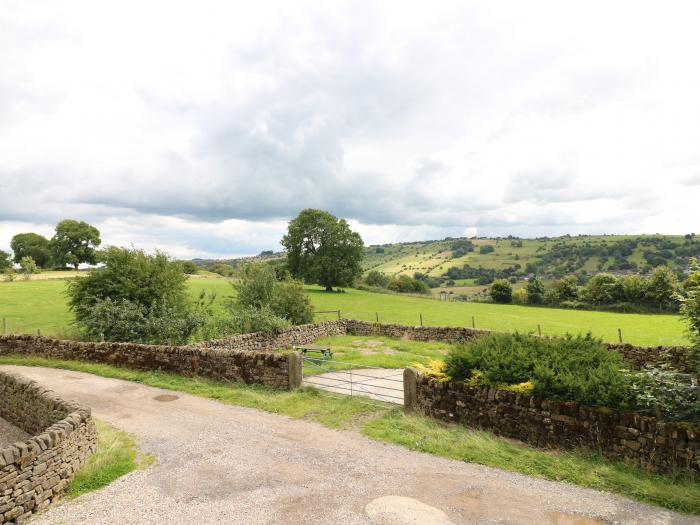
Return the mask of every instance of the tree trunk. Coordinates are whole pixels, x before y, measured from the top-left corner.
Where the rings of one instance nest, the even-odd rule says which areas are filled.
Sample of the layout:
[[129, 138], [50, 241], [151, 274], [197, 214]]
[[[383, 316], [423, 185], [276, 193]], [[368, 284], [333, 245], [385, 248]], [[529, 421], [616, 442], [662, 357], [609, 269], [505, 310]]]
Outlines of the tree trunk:
[[325, 289], [326, 292], [332, 292], [333, 290], [332, 286], [326, 286]]

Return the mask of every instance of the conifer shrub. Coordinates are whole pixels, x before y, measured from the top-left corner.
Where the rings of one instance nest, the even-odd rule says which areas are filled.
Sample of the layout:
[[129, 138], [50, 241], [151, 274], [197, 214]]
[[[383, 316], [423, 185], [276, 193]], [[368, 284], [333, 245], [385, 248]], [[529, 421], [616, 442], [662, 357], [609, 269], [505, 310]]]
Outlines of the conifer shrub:
[[451, 350], [446, 359], [445, 371], [449, 377], [475, 385], [489, 385], [523, 392], [528, 391], [541, 398], [578, 402], [587, 405], [624, 409], [634, 407], [634, 396], [630, 386], [630, 376], [625, 370], [625, 363], [618, 353], [609, 351], [603, 343], [589, 334], [585, 336], [568, 336], [564, 338], [548, 339], [519, 334], [494, 334], [473, 341]]

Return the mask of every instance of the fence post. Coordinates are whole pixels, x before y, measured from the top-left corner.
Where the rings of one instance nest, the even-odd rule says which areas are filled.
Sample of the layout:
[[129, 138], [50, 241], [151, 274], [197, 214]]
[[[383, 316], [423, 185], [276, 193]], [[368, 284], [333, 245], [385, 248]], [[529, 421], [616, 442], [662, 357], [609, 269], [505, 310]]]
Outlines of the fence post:
[[378, 312], [375, 312], [376, 319], [376, 323], [379, 324], [379, 317]]
[[423, 324], [423, 320], [422, 313], [418, 314], [420, 315], [420, 325], [422, 328]]
[[541, 338], [542, 335], [541, 326], [538, 322], [538, 333]]
[[475, 318], [476, 317], [472, 316], [472, 328], [475, 329]]
[[37, 335], [40, 336], [41, 336], [41, 330], [39, 329], [37, 329]]
[[341, 318], [341, 311], [340, 308], [337, 312], [338, 318], [339, 321]]
[[619, 342], [622, 343], [623, 341], [622, 332], [620, 328], [618, 328], [618, 332]]

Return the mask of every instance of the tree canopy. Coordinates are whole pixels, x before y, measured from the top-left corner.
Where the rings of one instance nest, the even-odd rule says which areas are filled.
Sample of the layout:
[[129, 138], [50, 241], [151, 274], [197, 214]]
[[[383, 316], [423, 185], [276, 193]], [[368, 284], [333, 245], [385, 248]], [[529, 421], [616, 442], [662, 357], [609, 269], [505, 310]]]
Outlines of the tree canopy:
[[287, 266], [292, 275], [307, 282], [318, 283], [330, 291], [337, 286], [351, 286], [353, 282], [362, 272], [361, 263], [363, 255], [363, 242], [359, 234], [351, 230], [346, 220], [338, 218], [326, 211], [313, 209], [305, 209], [289, 223], [288, 231], [280, 243], [287, 249]]
[[96, 248], [101, 244], [100, 233], [98, 229], [83, 221], [79, 221], [67, 219], [59, 222], [56, 227], [55, 234], [51, 241], [51, 245], [56, 262], [61, 266], [72, 265], [77, 269], [80, 263], [97, 264], [97, 259]]
[[17, 234], [11, 240], [10, 246], [14, 253], [14, 262], [19, 263], [25, 257], [31, 257], [40, 268], [45, 268], [50, 266], [52, 257], [50, 242], [47, 238], [35, 233], [30, 232]]

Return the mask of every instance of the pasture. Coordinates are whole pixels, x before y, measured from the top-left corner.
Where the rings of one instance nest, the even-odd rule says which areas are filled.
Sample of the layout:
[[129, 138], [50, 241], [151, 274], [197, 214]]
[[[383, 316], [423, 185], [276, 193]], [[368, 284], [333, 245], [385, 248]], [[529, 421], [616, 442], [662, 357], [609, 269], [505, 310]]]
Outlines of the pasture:
[[[684, 324], [677, 315], [622, 314], [607, 312], [582, 311], [525, 306], [451, 302], [441, 302], [436, 299], [369, 292], [352, 289], [334, 293], [327, 293], [317, 286], [307, 286], [306, 290], [317, 311], [340, 309], [343, 317], [369, 321], [374, 321], [378, 312], [380, 322], [419, 325], [421, 313], [425, 325], [471, 326], [473, 315], [477, 328], [508, 332], [536, 332], [539, 323], [544, 335], [559, 335], [591, 332], [607, 341], [617, 341], [617, 329], [622, 329], [624, 341], [639, 345], [688, 345]], [[6, 318], [8, 331], [18, 333], [36, 333], [39, 329], [43, 335], [59, 336], [69, 335], [72, 316], [67, 306], [64, 294], [65, 280], [19, 280], [12, 282], [0, 282], [0, 319]], [[234, 291], [227, 279], [207, 276], [189, 279], [188, 285], [193, 297], [203, 290], [216, 293], [215, 308], [222, 308], [227, 296], [232, 296]], [[335, 314], [317, 314], [317, 320], [335, 318]]]

